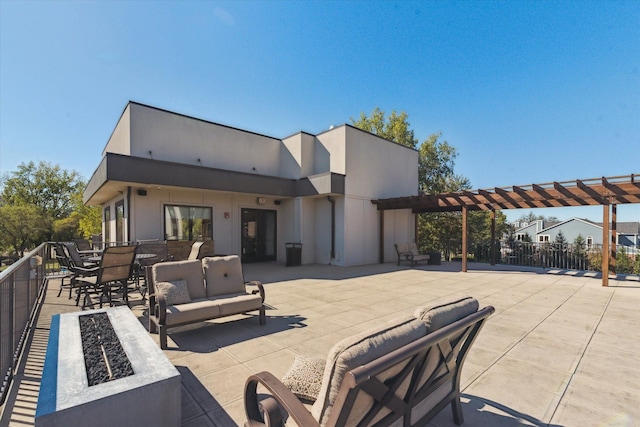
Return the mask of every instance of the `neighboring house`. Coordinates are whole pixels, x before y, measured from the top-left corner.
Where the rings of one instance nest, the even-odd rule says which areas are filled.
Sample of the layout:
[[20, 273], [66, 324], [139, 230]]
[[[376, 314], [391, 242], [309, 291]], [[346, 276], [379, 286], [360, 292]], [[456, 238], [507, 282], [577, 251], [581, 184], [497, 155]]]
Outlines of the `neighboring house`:
[[[522, 236], [528, 234], [531, 238], [533, 242], [554, 242], [561, 231], [567, 243], [573, 243], [578, 236], [582, 236], [587, 245], [602, 244], [603, 231], [602, 227], [602, 223], [597, 223], [586, 219], [572, 218], [568, 220], [559, 222], [555, 221], [551, 222], [540, 220], [535, 221], [520, 228], [515, 231], [517, 240], [522, 240]], [[616, 241], [618, 245], [631, 246], [640, 247], [640, 222], [618, 222], [616, 225]]]
[[[316, 135], [303, 132], [279, 139], [186, 116], [129, 101], [103, 151], [102, 159], [84, 191], [85, 204], [103, 207], [103, 235], [106, 241], [167, 240], [214, 240], [215, 254], [241, 254], [244, 261], [286, 260], [286, 242], [302, 242], [302, 263], [349, 265], [379, 262], [379, 244], [380, 216], [371, 200], [418, 194], [418, 152], [345, 124]], [[395, 258], [394, 243], [414, 241], [415, 215], [408, 209], [385, 212], [384, 259], [390, 261]]]

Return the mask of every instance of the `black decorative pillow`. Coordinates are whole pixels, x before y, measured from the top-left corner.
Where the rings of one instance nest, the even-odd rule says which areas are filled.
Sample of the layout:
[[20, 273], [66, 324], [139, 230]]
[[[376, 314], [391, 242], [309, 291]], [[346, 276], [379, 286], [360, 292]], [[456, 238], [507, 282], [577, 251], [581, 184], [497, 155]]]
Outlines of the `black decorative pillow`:
[[282, 383], [291, 390], [294, 395], [304, 401], [313, 402], [316, 400], [321, 388], [326, 360], [317, 358], [309, 358], [302, 356], [296, 356], [295, 360], [287, 372], [282, 379]]

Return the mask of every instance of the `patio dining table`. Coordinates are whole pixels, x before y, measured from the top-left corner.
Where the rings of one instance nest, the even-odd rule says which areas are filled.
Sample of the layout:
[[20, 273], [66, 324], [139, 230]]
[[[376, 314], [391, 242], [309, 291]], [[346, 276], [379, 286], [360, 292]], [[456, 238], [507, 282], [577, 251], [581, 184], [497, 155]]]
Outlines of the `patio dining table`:
[[[154, 254], [136, 254], [135, 256], [135, 260], [138, 261], [146, 259], [150, 259], [155, 257], [158, 255]], [[87, 261], [98, 262], [100, 262], [101, 258], [101, 256], [93, 256], [87, 258]]]

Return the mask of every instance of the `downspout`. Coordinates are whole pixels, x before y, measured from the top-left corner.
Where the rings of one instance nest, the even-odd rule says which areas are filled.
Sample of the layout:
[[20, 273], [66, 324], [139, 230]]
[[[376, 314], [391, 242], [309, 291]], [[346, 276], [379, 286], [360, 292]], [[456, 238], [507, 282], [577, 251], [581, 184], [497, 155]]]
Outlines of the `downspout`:
[[127, 234], [126, 239], [128, 243], [131, 239], [131, 214], [130, 216], [131, 210], [131, 186], [127, 186], [127, 211], [126, 215], [127, 227]]
[[334, 260], [335, 258], [335, 199], [331, 196], [326, 197], [331, 204], [331, 245], [330, 260]]

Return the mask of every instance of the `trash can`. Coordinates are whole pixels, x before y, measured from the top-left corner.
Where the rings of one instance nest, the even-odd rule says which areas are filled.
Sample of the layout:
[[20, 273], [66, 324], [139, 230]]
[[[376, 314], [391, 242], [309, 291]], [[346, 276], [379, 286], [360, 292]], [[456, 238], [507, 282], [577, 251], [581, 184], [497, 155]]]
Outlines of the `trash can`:
[[286, 267], [293, 266], [301, 266], [301, 257], [302, 243], [285, 243], [286, 251]]
[[441, 263], [441, 253], [439, 252], [431, 252], [433, 253], [429, 253], [430, 257], [428, 261], [428, 265], [440, 265]]

